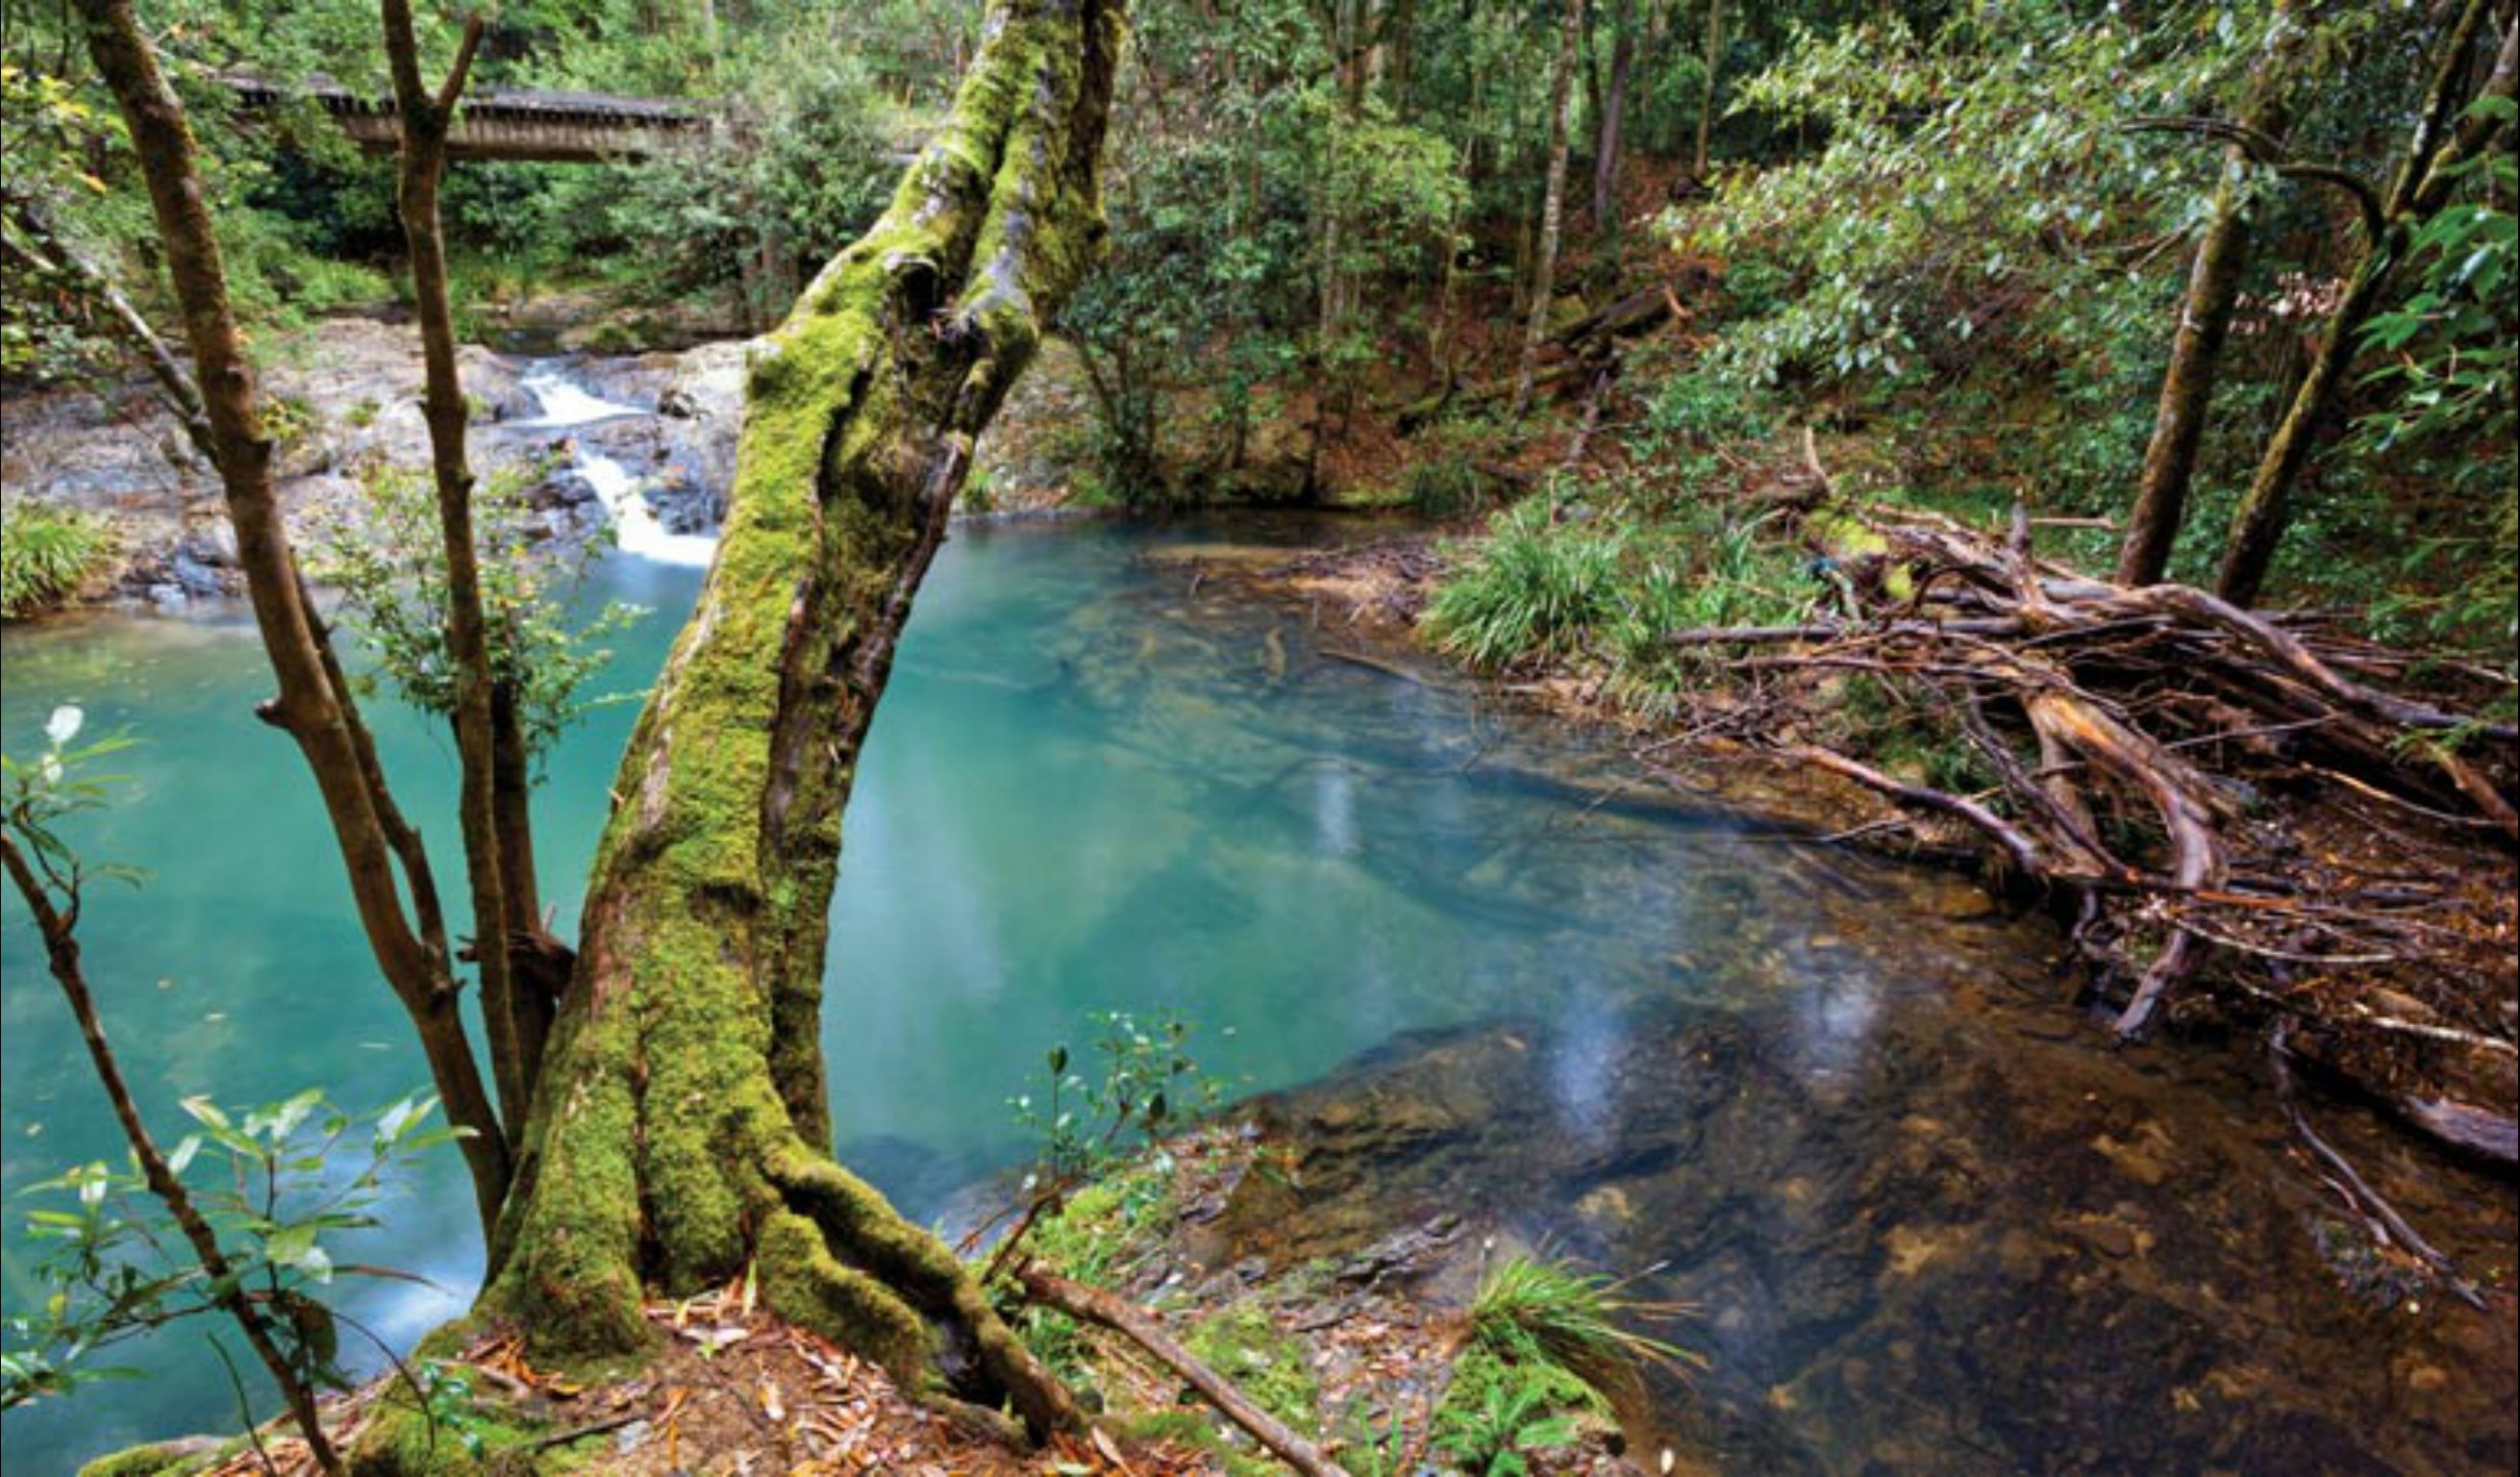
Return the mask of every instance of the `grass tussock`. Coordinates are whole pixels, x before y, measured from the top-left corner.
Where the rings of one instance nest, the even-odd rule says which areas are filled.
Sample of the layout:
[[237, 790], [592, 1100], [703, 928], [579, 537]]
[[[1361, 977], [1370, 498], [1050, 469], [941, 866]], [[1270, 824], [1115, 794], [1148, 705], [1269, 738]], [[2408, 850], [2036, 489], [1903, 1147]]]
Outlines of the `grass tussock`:
[[0, 618], [14, 619], [56, 605], [76, 592], [80, 584], [115, 551], [116, 540], [112, 526], [94, 514], [22, 499], [12, 504], [0, 518]]

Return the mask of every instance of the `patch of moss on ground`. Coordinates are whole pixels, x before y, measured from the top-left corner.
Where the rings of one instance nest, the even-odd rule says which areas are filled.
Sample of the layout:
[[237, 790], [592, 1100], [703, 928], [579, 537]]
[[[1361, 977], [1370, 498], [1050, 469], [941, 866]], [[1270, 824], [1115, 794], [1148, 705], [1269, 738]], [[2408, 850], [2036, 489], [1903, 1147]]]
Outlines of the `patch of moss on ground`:
[[1279, 1328], [1261, 1308], [1244, 1303], [1197, 1320], [1185, 1332], [1182, 1342], [1192, 1355], [1231, 1381], [1260, 1407], [1302, 1435], [1319, 1435], [1319, 1388], [1303, 1340]]
[[578, 1462], [535, 1445], [546, 1432], [502, 1420], [495, 1413], [476, 1405], [459, 1414], [434, 1420], [403, 1395], [381, 1403], [346, 1458], [351, 1477], [552, 1477], [574, 1468]]
[[1027, 1238], [1026, 1249], [1036, 1259], [1075, 1280], [1110, 1287], [1114, 1276], [1159, 1245], [1174, 1217], [1173, 1160], [1160, 1151], [1130, 1161], [1072, 1193], [1058, 1210], [1038, 1220]]
[[1143, 1413], [1117, 1422], [1120, 1433], [1132, 1441], [1169, 1444], [1192, 1449], [1214, 1457], [1230, 1477], [1277, 1477], [1286, 1469], [1273, 1457], [1238, 1446], [1235, 1438], [1219, 1427], [1205, 1407], [1184, 1407]]
[[194, 1441], [143, 1445], [100, 1456], [78, 1468], [77, 1477], [182, 1477], [202, 1470], [228, 1455], [227, 1447], [204, 1447]]
[[[1109, 1288], [1161, 1244], [1174, 1217], [1173, 1160], [1159, 1150], [1129, 1161], [1070, 1194], [1059, 1208], [1039, 1218], [1025, 1235], [1024, 1255], [1072, 1280]], [[1096, 1376], [1092, 1348], [1077, 1320], [1065, 1314], [1016, 1298], [1001, 1299], [1001, 1314], [1037, 1360], [1093, 1399], [1103, 1383]]]

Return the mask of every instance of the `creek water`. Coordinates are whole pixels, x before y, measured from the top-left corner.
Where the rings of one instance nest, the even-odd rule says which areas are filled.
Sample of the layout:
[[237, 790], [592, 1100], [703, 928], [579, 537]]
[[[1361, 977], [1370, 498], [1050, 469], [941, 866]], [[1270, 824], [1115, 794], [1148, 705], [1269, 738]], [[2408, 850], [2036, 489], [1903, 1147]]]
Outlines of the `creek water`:
[[[2379, 1308], [2346, 1298], [2312, 1244], [2317, 1186], [2285, 1160], [2260, 1085], [2207, 1052], [2106, 1056], [2054, 998], [2055, 936], [1949, 876], [1868, 862], [1781, 835], [1740, 812], [1642, 786], [1624, 757], [1440, 680], [1409, 681], [1346, 658], [1301, 607], [1258, 603], [1193, 571], [1212, 542], [1307, 544], [1320, 524], [1239, 521], [1223, 528], [1010, 525], [958, 529], [923, 590], [848, 809], [825, 1030], [839, 1154], [922, 1217], [1024, 1150], [1005, 1099], [1040, 1090], [1045, 1051], [1091, 1041], [1090, 1011], [1174, 1012], [1196, 1023], [1195, 1054], [1235, 1092], [1292, 1090], [1268, 1107], [1301, 1173], [1254, 1188], [1224, 1220], [1244, 1249], [1328, 1255], [1407, 1216], [1463, 1208], [1621, 1269], [1667, 1261], [1652, 1284], [1707, 1310], [1674, 1333], [1717, 1360], [1693, 1389], [1666, 1391], [1641, 1424], [1727, 1471], [2478, 1471], [2513, 1453], [2509, 1311]], [[134, 1083], [161, 1124], [185, 1095], [257, 1103], [320, 1083], [349, 1105], [375, 1105], [420, 1084], [424, 1071], [357, 933], [313, 794], [287, 744], [250, 716], [268, 679], [243, 621], [91, 617], [6, 633], [5, 741], [22, 751], [57, 702], [85, 706], [90, 733], [131, 733], [118, 803], [71, 828], [85, 854], [148, 868], [142, 889], [98, 888], [85, 928], [88, 964]], [[0, 1165], [12, 1189], [119, 1148], [20, 909], [6, 914]], [[152, 1377], [10, 1413], [0, 1427], [10, 1473], [59, 1473], [101, 1449], [226, 1423], [226, 1378], [190, 1330], [128, 1353]], [[458, 1168], [448, 1154], [422, 1167], [382, 1227], [336, 1255], [405, 1269], [441, 1285], [344, 1287], [347, 1311], [399, 1346], [464, 1305], [480, 1259]], [[537, 807], [550, 900], [570, 919], [633, 708], [603, 707], [561, 744]], [[697, 569], [623, 553], [601, 562], [594, 594], [652, 604], [599, 687], [626, 693], [651, 677], [698, 584]], [[379, 740], [416, 815], [452, 815], [452, 748], [434, 725], [378, 703]], [[2463, 1255], [2508, 1245], [2512, 1195], [2493, 1186], [2410, 1203]], [[2441, 1182], [2404, 1146], [2339, 1126], [2392, 1185]], [[22, 1207], [11, 1206], [8, 1302], [28, 1297]], [[432, 833], [440, 868], [456, 867], [449, 822]]]
[[[705, 534], [677, 534], [666, 529], [642, 494], [637, 476], [614, 458], [593, 450], [577, 448], [575, 467], [603, 503], [619, 552], [633, 559], [704, 570], [714, 554], [715, 538]], [[503, 426], [504, 433], [533, 435], [649, 415], [644, 409], [590, 393], [566, 378], [564, 370], [555, 363], [542, 366], [522, 377], [522, 386], [538, 400], [543, 415]]]

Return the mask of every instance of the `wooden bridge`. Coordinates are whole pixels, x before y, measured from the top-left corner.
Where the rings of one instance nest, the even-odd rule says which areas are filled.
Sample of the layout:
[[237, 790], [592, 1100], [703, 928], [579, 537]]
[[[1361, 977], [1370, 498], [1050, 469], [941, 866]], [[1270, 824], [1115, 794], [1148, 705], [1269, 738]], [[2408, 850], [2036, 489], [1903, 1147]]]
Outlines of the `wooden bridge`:
[[[467, 92], [449, 133], [449, 154], [453, 158], [584, 162], [643, 157], [705, 132], [717, 116], [710, 104], [604, 94], [476, 87]], [[281, 83], [250, 73], [232, 73], [223, 79], [248, 108], [268, 108], [299, 100], [314, 102], [337, 121], [344, 133], [371, 154], [391, 154], [400, 146], [401, 121], [389, 99], [365, 96], [320, 75], [301, 82]]]

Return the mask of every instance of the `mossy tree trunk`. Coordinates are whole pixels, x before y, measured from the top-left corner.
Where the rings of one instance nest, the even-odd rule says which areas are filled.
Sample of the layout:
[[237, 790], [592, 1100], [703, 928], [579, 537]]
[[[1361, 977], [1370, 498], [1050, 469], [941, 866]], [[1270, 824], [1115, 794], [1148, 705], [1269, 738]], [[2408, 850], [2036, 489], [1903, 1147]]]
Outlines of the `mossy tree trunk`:
[[1123, 25], [1120, 0], [1000, 0], [949, 120], [920, 157], [877, 228], [826, 267], [751, 367], [731, 510], [713, 568], [629, 744], [583, 916], [578, 970], [555, 1028], [500, 1238], [505, 1271], [485, 1295], [484, 1311], [519, 1318], [543, 1352], [575, 1356], [636, 1350], [648, 1337], [639, 1307], [646, 1290], [689, 1291], [754, 1269], [771, 1307], [877, 1358], [914, 1389], [941, 1394], [940, 1365], [961, 1365], [963, 1393], [1007, 1394], [1035, 1430], [1076, 1425], [1075, 1407], [993, 1316], [969, 1271], [827, 1154], [831, 1136], [819, 1037], [828, 914], [855, 762], [919, 583], [940, 542], [975, 438], [1035, 348], [1043, 323], [1078, 282], [1100, 246], [1100, 158]]
[[[2197, 246], [2158, 401], [2155, 426], [2146, 451], [2139, 487], [2114, 575], [2119, 583], [2141, 587], [2164, 579], [2181, 530], [2225, 346], [2250, 253], [2249, 155], [2244, 145], [2228, 145], [2204, 233]], [[2286, 14], [2279, 34], [2257, 71], [2241, 126], [2267, 136], [2282, 135], [2289, 123], [2288, 89], [2292, 62], [2308, 31]]]

